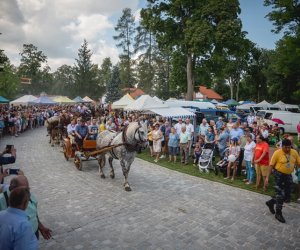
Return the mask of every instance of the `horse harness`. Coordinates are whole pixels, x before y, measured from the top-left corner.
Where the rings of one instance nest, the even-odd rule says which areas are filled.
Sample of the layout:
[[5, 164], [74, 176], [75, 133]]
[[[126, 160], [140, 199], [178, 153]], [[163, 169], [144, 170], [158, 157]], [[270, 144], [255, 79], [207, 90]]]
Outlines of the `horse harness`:
[[[140, 145], [143, 140], [141, 137], [139, 130], [140, 126], [135, 130], [134, 135], [134, 139], [137, 133], [138, 133], [139, 138], [139, 142], [132, 144], [128, 143], [126, 134], [128, 126], [129, 125], [125, 126], [123, 131], [122, 132], [122, 144], [119, 144], [119, 146], [125, 146], [125, 147], [128, 152], [132, 152], [136, 151], [138, 146]], [[111, 149], [110, 153], [113, 158], [118, 160], [119, 158], [115, 155], [114, 148], [112, 149]], [[113, 140], [116, 137], [112, 138], [109, 144], [110, 147]]]

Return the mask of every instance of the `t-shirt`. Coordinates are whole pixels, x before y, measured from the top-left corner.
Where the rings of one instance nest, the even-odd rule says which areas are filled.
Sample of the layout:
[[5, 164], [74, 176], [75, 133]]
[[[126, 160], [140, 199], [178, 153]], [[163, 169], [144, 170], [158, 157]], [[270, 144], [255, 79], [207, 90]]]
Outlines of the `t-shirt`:
[[292, 149], [291, 149], [289, 154], [285, 154], [285, 152], [281, 149], [276, 150], [273, 155], [271, 160], [270, 165], [275, 166], [275, 169], [280, 172], [286, 174], [290, 174], [292, 173], [294, 169], [296, 164], [300, 165], [300, 159], [299, 155], [296, 150]]
[[253, 155], [253, 150], [256, 146], [256, 143], [253, 141], [249, 142], [251, 143], [246, 143], [245, 147], [244, 148], [244, 160], [247, 161], [252, 161]]
[[178, 147], [178, 142], [179, 136], [175, 133], [176, 134], [170, 133], [169, 136], [168, 146], [171, 147]]
[[268, 166], [269, 164], [269, 147], [268, 143], [264, 142], [256, 144], [254, 155], [255, 155], [254, 160], [258, 160], [261, 156], [264, 153], [262, 152], [266, 152], [266, 153], [262, 160], [258, 163], [261, 165], [263, 165]]

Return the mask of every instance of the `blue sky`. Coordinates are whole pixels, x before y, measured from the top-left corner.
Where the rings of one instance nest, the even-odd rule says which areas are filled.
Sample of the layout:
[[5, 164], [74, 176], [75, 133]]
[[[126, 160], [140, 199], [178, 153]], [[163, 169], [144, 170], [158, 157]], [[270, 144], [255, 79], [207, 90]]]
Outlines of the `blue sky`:
[[[110, 0], [106, 1], [102, 0], [98, 1], [92, 0], [42, 0], [0, 0], [0, 32], [2, 32], [0, 39], [1, 47], [8, 56], [13, 64], [17, 65], [21, 62], [19, 53], [22, 49], [23, 44], [28, 44], [32, 43], [48, 57], [48, 63], [52, 70], [56, 70], [60, 66], [64, 64], [73, 65], [77, 57], [78, 51], [84, 39], [88, 40], [89, 46], [93, 53], [92, 61], [100, 65], [105, 57], [110, 57], [115, 64], [119, 59], [119, 51], [112, 37], [115, 33], [114, 28], [122, 14], [123, 8], [131, 8], [134, 15], [139, 18], [139, 11], [146, 6], [147, 0]], [[263, 0], [240, 0], [240, 3], [242, 12], [240, 16], [243, 23], [243, 30], [248, 32], [247, 37], [254, 42], [260, 47], [270, 49], [275, 49], [275, 42], [279, 40], [282, 36], [271, 33], [272, 23], [264, 17], [270, 12], [271, 8], [263, 6]]]
[[275, 34], [270, 31], [274, 28], [272, 24], [265, 16], [271, 11], [271, 7], [265, 7], [263, 4], [263, 0], [240, 0], [241, 13], [240, 17], [242, 21], [243, 25], [243, 30], [248, 32], [247, 38], [254, 42], [260, 47], [270, 49], [275, 49], [275, 42], [281, 38], [281, 35]]

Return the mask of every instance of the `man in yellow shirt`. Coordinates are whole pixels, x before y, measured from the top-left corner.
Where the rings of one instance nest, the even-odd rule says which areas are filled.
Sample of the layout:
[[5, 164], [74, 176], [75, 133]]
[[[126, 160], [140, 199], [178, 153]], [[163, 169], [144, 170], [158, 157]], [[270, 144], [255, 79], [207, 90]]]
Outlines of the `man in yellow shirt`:
[[[275, 218], [280, 222], [285, 223], [285, 220], [282, 214], [282, 210], [283, 202], [290, 202], [291, 190], [292, 178], [291, 174], [296, 166], [300, 167], [300, 159], [299, 155], [296, 150], [291, 148], [292, 144], [290, 140], [284, 139], [282, 142], [282, 148], [275, 151], [272, 157], [270, 164], [270, 170], [268, 175], [265, 180], [265, 185], [267, 185], [271, 171], [274, 167], [275, 187], [275, 197], [272, 197], [272, 199], [266, 202], [266, 204], [272, 214], [275, 214]], [[274, 208], [275, 203], [276, 205], [276, 212]]]

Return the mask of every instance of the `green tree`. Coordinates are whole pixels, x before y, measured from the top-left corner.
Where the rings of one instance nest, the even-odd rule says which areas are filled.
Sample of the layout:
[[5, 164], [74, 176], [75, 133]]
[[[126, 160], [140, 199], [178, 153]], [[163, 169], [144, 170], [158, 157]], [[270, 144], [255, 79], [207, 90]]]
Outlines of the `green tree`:
[[69, 96], [72, 96], [73, 94], [72, 90], [73, 90], [75, 82], [74, 75], [74, 71], [72, 66], [66, 65], [65, 64], [61, 66], [53, 73], [53, 81], [54, 83], [51, 90], [51, 93], [59, 95], [58, 94]]
[[105, 57], [101, 65], [99, 72], [99, 76], [100, 82], [99, 86], [101, 94], [102, 93], [104, 93], [106, 89], [106, 87], [111, 79], [112, 73], [112, 63], [110, 58], [108, 56], [106, 59]]
[[117, 43], [117, 47], [122, 49], [122, 53], [120, 57], [124, 71], [123, 80], [125, 83], [127, 87], [131, 87], [135, 84], [133, 73], [132, 61], [132, 57], [134, 53], [133, 44], [134, 44], [135, 26], [135, 20], [130, 8], [125, 8], [122, 13], [123, 13], [121, 17], [119, 19], [117, 24], [115, 28], [117, 35], [112, 37], [119, 43]]
[[[300, 17], [300, 2], [297, 0], [265, 0], [264, 2], [266, 6], [272, 6], [272, 11], [267, 16], [271, 22], [272, 21], [275, 28], [273, 32], [277, 33], [284, 31], [284, 37], [278, 41], [273, 59], [269, 68], [269, 77], [268, 82], [277, 87], [283, 100], [287, 102], [298, 102], [300, 97], [300, 93], [299, 89], [300, 85]], [[276, 80], [270, 73], [271, 71], [276, 75]], [[270, 83], [270, 79], [277, 81]]]
[[186, 98], [191, 101], [193, 98], [195, 75], [195, 68], [197, 64], [201, 65], [204, 61], [209, 59], [216, 48], [221, 52], [223, 42], [227, 41], [228, 46], [229, 42], [225, 39], [236, 37], [234, 35], [241, 26], [238, 16], [240, 12], [239, 4], [238, 0], [216, 0], [204, 1], [182, 0], [169, 0], [165, 1], [155, 0], [147, 0], [153, 5], [149, 8], [143, 9], [141, 13], [142, 19], [151, 20], [157, 40], [159, 44], [167, 44], [175, 50], [179, 50], [186, 58], [186, 77], [187, 87], [186, 85], [187, 94]]
[[44, 91], [44, 85], [40, 83], [43, 82], [40, 78], [42, 76], [41, 71], [42, 73], [43, 69], [42, 65], [47, 63], [47, 58], [42, 51], [38, 51], [38, 48], [32, 44], [24, 44], [23, 47], [23, 51], [20, 53], [21, 57], [21, 61], [18, 74], [22, 77], [22, 76], [27, 77], [32, 79], [30, 85], [22, 86], [22, 90], [21, 90], [23, 93], [38, 94], [43, 91]]
[[88, 43], [84, 38], [84, 41], [78, 51], [78, 59], [76, 59], [76, 64], [75, 62], [74, 70], [75, 84], [73, 94], [74, 95], [86, 96], [87, 95], [93, 98], [98, 98], [99, 89], [99, 85], [98, 70], [97, 65], [93, 64], [91, 60], [92, 53], [90, 49], [88, 49]]
[[11, 65], [9, 60], [2, 50], [0, 52], [0, 58], [2, 58], [2, 61], [3, 69], [0, 73], [0, 95], [10, 99], [14, 98], [18, 92], [19, 91], [20, 81], [16, 73], [16, 68], [12, 65]]
[[118, 66], [114, 66], [112, 71], [112, 75], [110, 80], [106, 87], [106, 102], [108, 103], [112, 103], [120, 99], [122, 95], [120, 89], [121, 82], [119, 68]]

